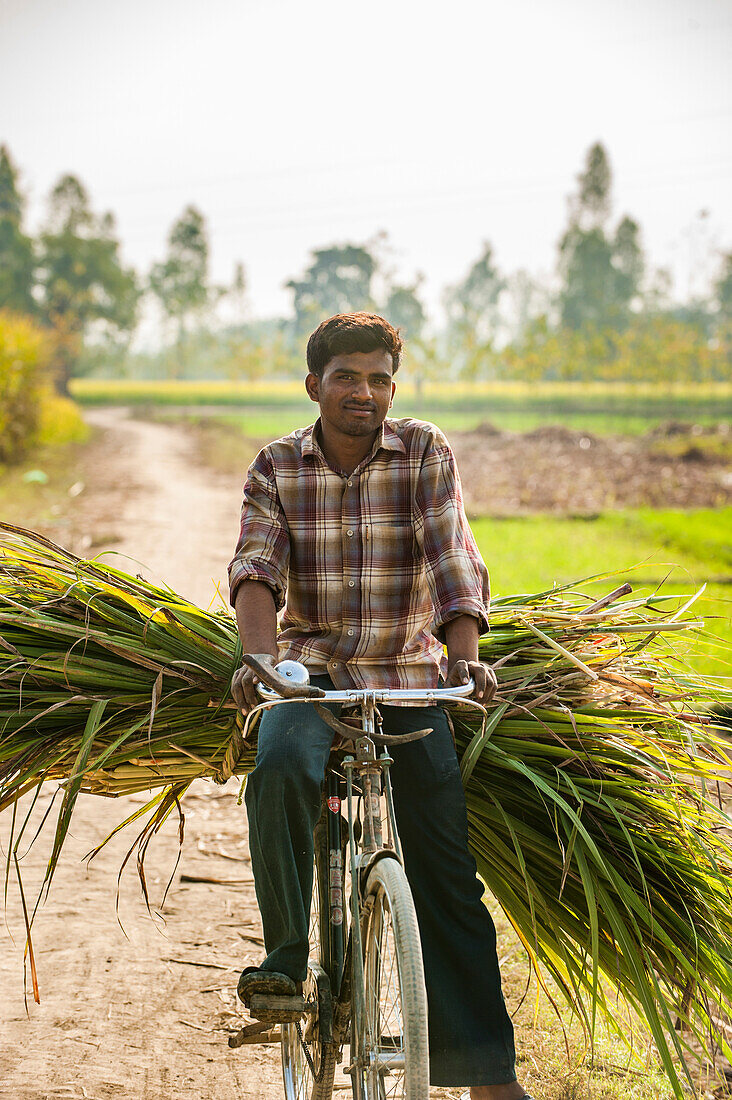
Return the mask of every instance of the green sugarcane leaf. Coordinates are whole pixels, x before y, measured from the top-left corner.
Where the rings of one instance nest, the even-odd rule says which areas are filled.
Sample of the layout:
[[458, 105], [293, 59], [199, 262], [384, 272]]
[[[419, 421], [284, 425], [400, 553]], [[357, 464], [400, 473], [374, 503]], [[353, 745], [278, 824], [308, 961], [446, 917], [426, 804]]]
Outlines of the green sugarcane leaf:
[[65, 789], [63, 801], [60, 811], [52, 850], [44, 882], [47, 892], [50, 887], [62, 846], [69, 828], [74, 805], [82, 784], [84, 772], [92, 747], [108, 701], [103, 699], [92, 703], [79, 750], [72, 771]]

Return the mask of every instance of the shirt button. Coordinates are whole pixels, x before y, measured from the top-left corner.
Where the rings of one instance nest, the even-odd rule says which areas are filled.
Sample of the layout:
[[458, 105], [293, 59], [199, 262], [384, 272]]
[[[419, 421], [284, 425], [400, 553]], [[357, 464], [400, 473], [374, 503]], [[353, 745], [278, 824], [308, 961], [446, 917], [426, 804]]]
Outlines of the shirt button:
[[348, 636], [353, 636], [355, 632], [354, 629], [350, 628], [352, 629], [348, 629], [347, 634], [348, 632]]
[[346, 531], [348, 537], [352, 537], [354, 533], [353, 529], [348, 529], [347, 532]]
[[333, 668], [337, 668], [338, 666], [338, 662], [334, 661], [332, 661], [330, 667]]
[[353, 580], [349, 580], [348, 582], [348, 586], [352, 588], [355, 586], [355, 581]]
[[353, 483], [353, 481], [349, 479], [347, 483], [348, 487], [352, 487]]

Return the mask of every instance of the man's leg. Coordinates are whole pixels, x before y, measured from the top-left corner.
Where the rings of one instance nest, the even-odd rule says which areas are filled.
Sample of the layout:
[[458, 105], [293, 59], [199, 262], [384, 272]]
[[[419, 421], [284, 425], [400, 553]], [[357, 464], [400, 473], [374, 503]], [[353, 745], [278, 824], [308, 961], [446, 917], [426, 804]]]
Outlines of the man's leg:
[[[256, 766], [247, 778], [245, 798], [249, 823], [249, 840], [257, 900], [262, 918], [267, 956], [261, 968], [285, 974], [297, 981], [304, 980], [307, 973], [308, 947], [308, 919], [313, 877], [313, 830], [320, 814], [322, 782], [334, 734], [308, 703], [286, 703], [265, 712], [260, 722]], [[332, 686], [328, 678], [321, 686]], [[312, 680], [319, 685], [320, 677]]]
[[430, 727], [435, 731], [423, 740], [394, 747], [392, 775], [398, 827], [420, 927], [428, 998], [431, 1081], [433, 1085], [497, 1085], [515, 1082], [513, 1028], [503, 1000], [493, 921], [481, 900], [483, 888], [476, 876], [475, 862], [468, 849], [465, 801], [455, 750], [446, 717], [441, 708], [383, 708], [384, 732], [395, 733]]

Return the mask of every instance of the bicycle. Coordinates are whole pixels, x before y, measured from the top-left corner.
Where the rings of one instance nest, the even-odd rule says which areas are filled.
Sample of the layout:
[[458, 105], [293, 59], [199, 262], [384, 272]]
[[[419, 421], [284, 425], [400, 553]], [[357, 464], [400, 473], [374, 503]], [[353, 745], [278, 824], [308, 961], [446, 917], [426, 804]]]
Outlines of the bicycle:
[[[301, 1019], [279, 1027], [286, 1100], [331, 1100], [337, 1066], [349, 1050], [344, 1072], [350, 1075], [354, 1100], [424, 1100], [430, 1092], [426, 994], [419, 931], [410, 888], [404, 869], [393, 804], [388, 746], [425, 737], [432, 729], [391, 736], [382, 733], [378, 703], [458, 703], [475, 706], [485, 716], [485, 708], [470, 698], [473, 681], [459, 687], [416, 690], [354, 689], [326, 691], [310, 686], [307, 670], [297, 662], [281, 662], [274, 672], [249, 655], [242, 660], [256, 671], [263, 701], [247, 715], [244, 737], [256, 715], [269, 707], [308, 699], [343, 742], [331, 757], [326, 772], [321, 815], [314, 834], [315, 859], [310, 928], [310, 959], [300, 1007]], [[276, 1038], [269, 1022], [293, 998], [253, 995], [249, 1012], [258, 1020], [228, 1040], [231, 1047]], [[360, 729], [347, 725], [321, 704], [330, 702], [360, 709]]]

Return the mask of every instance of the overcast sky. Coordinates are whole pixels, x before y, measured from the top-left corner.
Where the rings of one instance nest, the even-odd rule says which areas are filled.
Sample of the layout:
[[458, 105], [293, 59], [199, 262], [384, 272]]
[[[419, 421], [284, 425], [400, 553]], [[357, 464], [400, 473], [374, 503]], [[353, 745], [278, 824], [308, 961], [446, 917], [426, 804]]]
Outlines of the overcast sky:
[[142, 270], [163, 256], [169, 225], [189, 202], [200, 206], [211, 228], [213, 277], [229, 282], [236, 260], [245, 263], [252, 313], [261, 316], [290, 310], [283, 282], [304, 270], [310, 249], [344, 241], [364, 242], [385, 229], [391, 243], [389, 262], [405, 280], [423, 271], [427, 302], [434, 310], [444, 286], [462, 276], [488, 239], [502, 271], [552, 272], [567, 212], [566, 200], [591, 142], [604, 141], [614, 170], [615, 217], [627, 211], [640, 222], [651, 262], [674, 268], [679, 294], [686, 294], [709, 246], [732, 250], [732, 0], [409, 0], [353, 4], [325, 0], [0, 0], [0, 140], [8, 144], [30, 198], [30, 227], [37, 227], [46, 194], [61, 173], [74, 172], [87, 184], [95, 209], [115, 212], [126, 259]]

